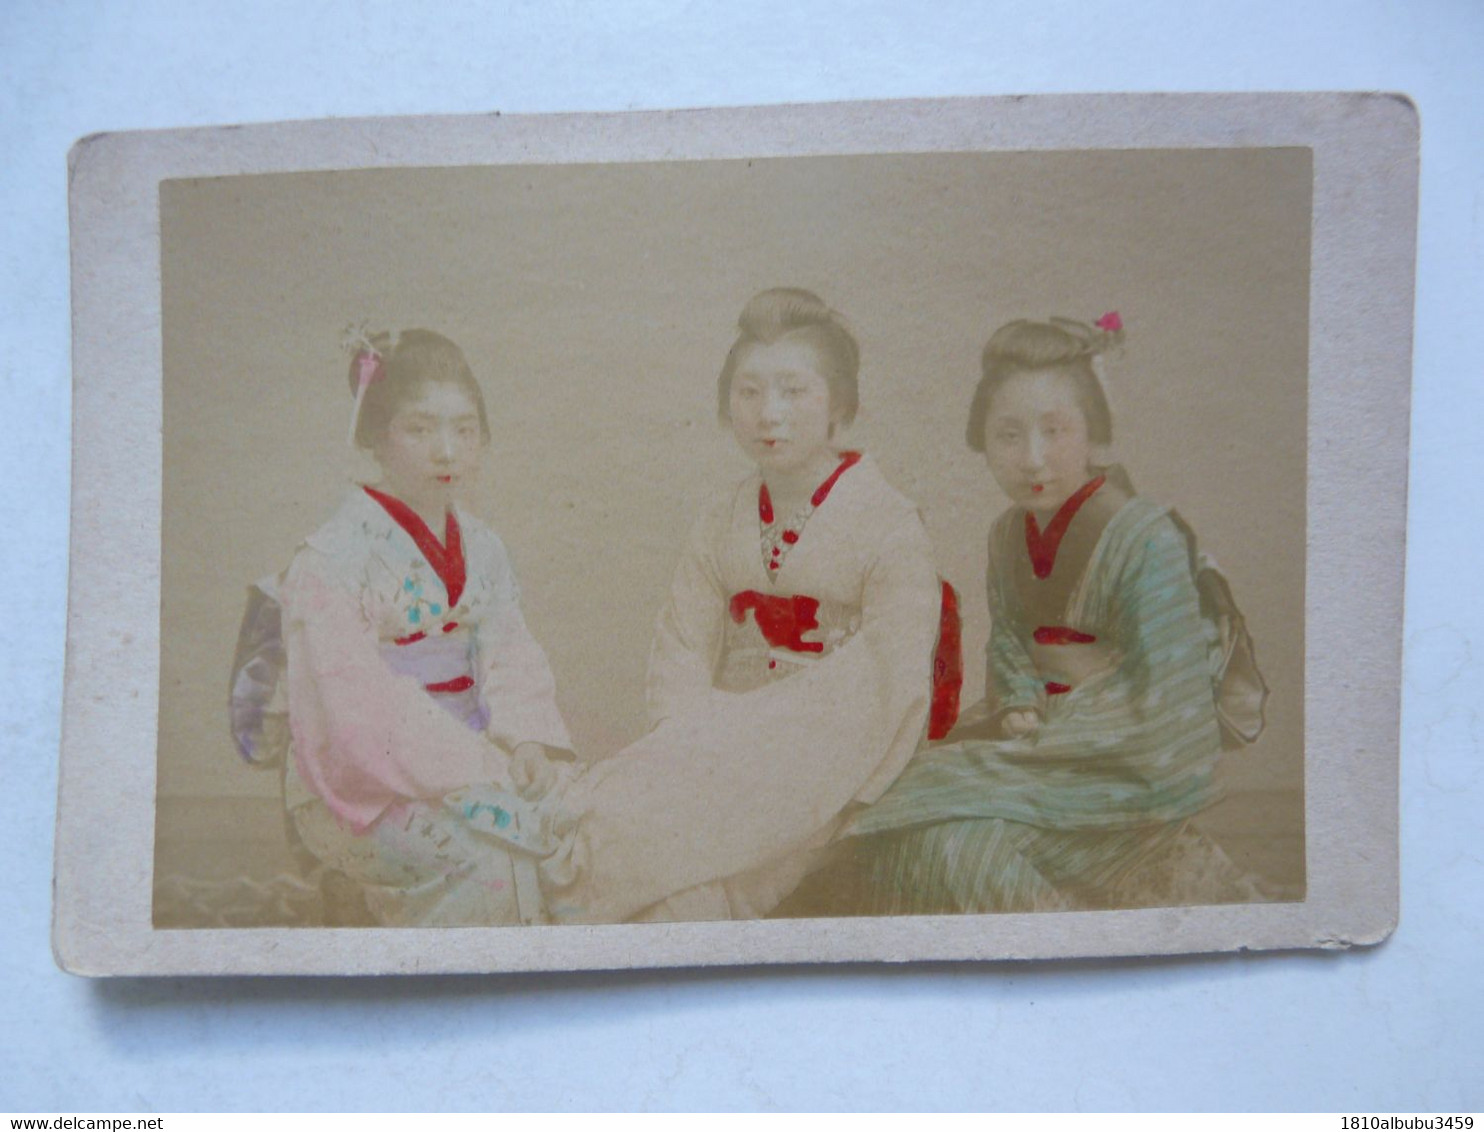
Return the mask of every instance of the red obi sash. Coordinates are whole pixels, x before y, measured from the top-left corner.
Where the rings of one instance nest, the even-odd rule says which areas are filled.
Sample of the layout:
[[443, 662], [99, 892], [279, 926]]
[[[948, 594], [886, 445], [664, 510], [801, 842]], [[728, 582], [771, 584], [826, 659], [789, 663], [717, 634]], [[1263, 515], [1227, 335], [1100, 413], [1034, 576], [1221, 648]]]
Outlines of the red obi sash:
[[1097, 638], [1093, 635], [1062, 626], [1043, 626], [1037, 628], [1032, 635], [1037, 644], [1050, 645], [1089, 644], [1095, 642]]
[[820, 603], [818, 599], [804, 595], [781, 596], [769, 595], [753, 590], [746, 590], [733, 595], [729, 603], [729, 613], [734, 623], [743, 624], [748, 610], [753, 610], [756, 624], [770, 646], [802, 653], [823, 653], [824, 643], [803, 640], [803, 634], [819, 627], [817, 616]]
[[[1041, 626], [1034, 630], [1032, 636], [1036, 643], [1045, 646], [1082, 645], [1095, 643], [1097, 639], [1095, 635], [1063, 626]], [[1055, 681], [1046, 681], [1044, 685], [1047, 695], [1060, 695], [1069, 693], [1072, 689], [1071, 685]]]
[[932, 675], [932, 694], [928, 733], [929, 740], [940, 740], [952, 729], [958, 718], [963, 677], [963, 665], [961, 635], [962, 625], [957, 594], [952, 585], [945, 580], [941, 585], [942, 592], [939, 633], [934, 656]]
[[[748, 589], [733, 595], [729, 602], [729, 613], [734, 623], [743, 624], [749, 609], [769, 646], [794, 652], [819, 654], [825, 650], [823, 642], [805, 641], [802, 635], [820, 627], [817, 617], [820, 601], [806, 595], [771, 595]], [[956, 591], [944, 580], [942, 590], [939, 632], [932, 667], [932, 693], [928, 734], [929, 739], [940, 739], [951, 730], [958, 716], [963, 676], [960, 616]]]

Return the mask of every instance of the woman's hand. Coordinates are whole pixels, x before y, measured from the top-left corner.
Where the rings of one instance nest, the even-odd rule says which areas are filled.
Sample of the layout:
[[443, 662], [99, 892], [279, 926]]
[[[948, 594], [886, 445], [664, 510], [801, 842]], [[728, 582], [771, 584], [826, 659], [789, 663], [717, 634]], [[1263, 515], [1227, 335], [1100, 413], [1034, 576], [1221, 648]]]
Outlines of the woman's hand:
[[1008, 738], [1019, 738], [1027, 736], [1039, 729], [1041, 720], [1038, 713], [1034, 710], [1022, 709], [1007, 712], [1002, 719], [1000, 724], [1003, 735]]
[[546, 795], [555, 784], [558, 776], [557, 768], [548, 758], [545, 747], [537, 742], [524, 742], [516, 746], [510, 762], [511, 778], [520, 796], [531, 801], [538, 800]]

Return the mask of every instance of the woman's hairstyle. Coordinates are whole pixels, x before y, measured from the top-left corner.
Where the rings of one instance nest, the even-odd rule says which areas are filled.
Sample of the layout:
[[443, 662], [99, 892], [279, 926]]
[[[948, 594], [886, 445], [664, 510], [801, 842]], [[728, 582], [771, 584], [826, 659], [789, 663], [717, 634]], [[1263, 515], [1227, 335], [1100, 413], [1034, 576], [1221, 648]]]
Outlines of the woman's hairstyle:
[[785, 338], [806, 342], [813, 347], [829, 389], [831, 410], [847, 425], [854, 421], [858, 408], [859, 348], [843, 317], [810, 291], [794, 288], [774, 288], [760, 292], [747, 302], [738, 320], [739, 336], [729, 351], [718, 381], [718, 415], [722, 421], [730, 420], [730, 392], [735, 371], [749, 349], [756, 345], [769, 345]]
[[357, 394], [361, 385], [362, 361], [369, 351], [377, 359], [374, 374], [365, 385], [354, 430], [355, 446], [373, 450], [385, 437], [390, 423], [404, 403], [415, 398], [430, 384], [451, 384], [460, 387], [477, 407], [482, 438], [486, 442], [491, 438], [483, 393], [461, 349], [447, 337], [427, 329], [408, 329], [394, 337], [384, 332], [364, 334], [351, 360], [348, 376], [352, 396]]
[[996, 330], [984, 347], [981, 360], [982, 374], [973, 398], [965, 435], [969, 448], [983, 453], [985, 427], [994, 395], [1006, 381], [1020, 373], [1049, 370], [1062, 373], [1072, 382], [1075, 398], [1086, 422], [1089, 441], [1098, 446], [1112, 443], [1112, 416], [1095, 359], [1122, 340], [1122, 325], [1116, 314], [1108, 314], [1093, 326], [1056, 316], [1047, 321], [1015, 320]]

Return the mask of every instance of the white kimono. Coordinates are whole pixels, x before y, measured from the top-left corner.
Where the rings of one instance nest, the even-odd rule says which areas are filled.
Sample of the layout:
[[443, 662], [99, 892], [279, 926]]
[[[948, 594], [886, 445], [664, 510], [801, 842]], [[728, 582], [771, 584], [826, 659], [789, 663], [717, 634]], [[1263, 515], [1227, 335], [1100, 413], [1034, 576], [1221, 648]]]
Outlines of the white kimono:
[[897, 778], [925, 734], [931, 695], [933, 652], [940, 619], [940, 590], [927, 537], [914, 505], [892, 489], [867, 457], [843, 471], [772, 570], [760, 518], [760, 477], [753, 475], [706, 510], [693, 528], [657, 626], [649, 668], [650, 735], [583, 774], [564, 798], [566, 837], [562, 851], [542, 864], [543, 883], [552, 919], [568, 922], [756, 917], [768, 913], [803, 878], [814, 850], [827, 843], [848, 807], [876, 799]]
[[[385, 923], [486, 923], [535, 918], [530, 906], [516, 915], [507, 849], [538, 837], [537, 830], [520, 828], [523, 809], [509, 781], [508, 754], [522, 741], [570, 750], [571, 742], [555, 701], [555, 683], [543, 651], [523, 623], [517, 586], [504, 547], [493, 531], [461, 510], [454, 513], [445, 543], [404, 510], [401, 523], [366, 490], [356, 489], [333, 518], [300, 547], [281, 585], [292, 755], [286, 776], [286, 800], [309, 851], [366, 886], [373, 912]], [[449, 802], [444, 797], [472, 786], [477, 790]], [[496, 841], [478, 835], [481, 822]]]

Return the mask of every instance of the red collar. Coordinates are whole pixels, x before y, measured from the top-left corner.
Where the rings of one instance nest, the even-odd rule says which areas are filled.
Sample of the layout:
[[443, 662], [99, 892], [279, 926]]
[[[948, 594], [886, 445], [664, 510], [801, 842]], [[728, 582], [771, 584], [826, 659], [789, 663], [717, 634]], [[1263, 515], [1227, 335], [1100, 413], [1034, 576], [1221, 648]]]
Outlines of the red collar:
[[458, 603], [466, 584], [466, 566], [462, 544], [461, 529], [452, 510], [446, 511], [444, 539], [440, 541], [417, 513], [403, 501], [365, 485], [363, 490], [385, 510], [388, 514], [411, 538], [445, 586], [450, 609]]
[[[810, 508], [817, 508], [823, 503], [844, 472], [859, 462], [863, 454], [858, 451], [846, 451], [841, 454], [841, 462], [831, 474], [813, 493], [810, 500]], [[774, 522], [774, 510], [767, 486], [764, 482], [760, 485], [758, 505], [760, 522], [765, 526]]]
[[1040, 579], [1048, 578], [1054, 568], [1057, 551], [1070, 523], [1082, 506], [1105, 482], [1105, 476], [1099, 475], [1072, 494], [1057, 511], [1043, 535], [1032, 511], [1027, 510], [1025, 516], [1026, 541], [1035, 576]]

